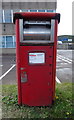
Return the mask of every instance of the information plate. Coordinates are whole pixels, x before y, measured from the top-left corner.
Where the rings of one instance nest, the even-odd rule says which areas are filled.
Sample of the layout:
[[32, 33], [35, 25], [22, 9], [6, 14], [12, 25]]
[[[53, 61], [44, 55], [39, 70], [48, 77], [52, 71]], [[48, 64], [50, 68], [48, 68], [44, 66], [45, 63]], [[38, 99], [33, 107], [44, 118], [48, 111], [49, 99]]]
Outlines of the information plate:
[[29, 53], [29, 62], [30, 64], [41, 63], [45, 63], [45, 53]]

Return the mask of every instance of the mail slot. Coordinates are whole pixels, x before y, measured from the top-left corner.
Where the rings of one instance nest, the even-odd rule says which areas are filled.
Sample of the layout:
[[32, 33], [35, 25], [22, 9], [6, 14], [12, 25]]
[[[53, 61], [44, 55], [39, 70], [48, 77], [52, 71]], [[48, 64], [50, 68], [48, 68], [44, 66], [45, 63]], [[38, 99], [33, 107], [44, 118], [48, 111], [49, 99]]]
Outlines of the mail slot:
[[16, 12], [18, 13], [14, 13], [14, 21], [16, 29], [16, 58], [17, 70], [18, 90], [18, 104], [25, 104], [31, 106], [47, 106], [52, 104], [55, 99], [55, 89], [56, 65], [56, 59], [57, 41], [57, 28], [58, 24], [60, 21], [60, 14], [58, 13], [39, 12]]

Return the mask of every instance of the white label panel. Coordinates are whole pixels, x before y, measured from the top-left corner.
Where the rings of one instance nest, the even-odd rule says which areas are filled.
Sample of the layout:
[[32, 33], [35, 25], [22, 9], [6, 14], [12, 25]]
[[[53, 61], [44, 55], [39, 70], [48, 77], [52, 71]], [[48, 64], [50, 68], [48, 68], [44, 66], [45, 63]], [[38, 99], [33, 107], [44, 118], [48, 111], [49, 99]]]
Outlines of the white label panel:
[[33, 64], [38, 63], [45, 63], [45, 53], [29, 53], [29, 63]]

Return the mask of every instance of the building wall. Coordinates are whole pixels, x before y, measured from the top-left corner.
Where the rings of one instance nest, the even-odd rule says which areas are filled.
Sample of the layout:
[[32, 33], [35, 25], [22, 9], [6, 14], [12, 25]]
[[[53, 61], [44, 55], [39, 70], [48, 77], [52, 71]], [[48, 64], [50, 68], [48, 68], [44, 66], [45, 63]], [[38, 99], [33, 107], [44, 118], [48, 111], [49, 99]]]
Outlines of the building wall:
[[12, 23], [3, 23], [2, 26], [2, 35], [15, 35], [15, 25]]
[[[46, 11], [46, 9], [49, 13], [49, 11], [53, 11], [54, 10], [55, 12], [57, 5], [57, 1], [55, 0], [40, 0], [42, 1], [38, 0], [21, 0], [21, 3], [20, 0], [9, 0], [5, 1], [7, 0], [2, 0], [2, 4], [0, 1], [0, 14], [1, 12], [0, 17], [0, 29], [1, 27], [0, 32], [0, 52], [1, 50], [1, 46], [2, 48], [2, 53], [5, 54], [9, 53], [10, 54], [15, 53], [15, 39], [14, 39], [15, 37], [15, 25], [13, 23], [13, 12], [18, 12], [22, 10], [23, 11], [27, 11], [32, 10], [30, 11], [35, 10], [40, 10], [44, 11], [42, 10]], [[13, 39], [13, 40], [9, 41], [9, 37]], [[11, 48], [11, 44], [13, 44], [13, 48]], [[9, 15], [10, 13], [10, 17]], [[5, 38], [5, 42], [4, 40]], [[10, 43], [10, 47], [9, 45]]]
[[55, 10], [56, 9], [56, 5], [57, 5], [55, 1], [53, 3], [51, 0], [51, 2], [47, 0], [43, 1], [45, 2], [40, 2], [40, 0], [38, 0], [34, 2], [30, 2], [30, 0], [28, 0], [28, 2], [23, 1], [25, 2], [3, 2], [2, 4], [2, 8], [5, 9], [17, 9], [15, 8], [20, 9], [54, 9]]

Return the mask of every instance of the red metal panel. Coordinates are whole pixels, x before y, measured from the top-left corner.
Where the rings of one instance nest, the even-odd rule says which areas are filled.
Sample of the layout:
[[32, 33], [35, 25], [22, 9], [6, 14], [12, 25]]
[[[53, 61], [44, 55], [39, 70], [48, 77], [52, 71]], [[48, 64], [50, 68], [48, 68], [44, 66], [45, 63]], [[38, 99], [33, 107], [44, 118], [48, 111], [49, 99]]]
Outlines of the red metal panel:
[[[22, 104], [26, 104], [32, 106], [44, 106], [48, 105], [52, 103], [52, 89], [53, 91], [52, 86], [52, 66], [53, 68], [52, 63], [53, 59], [52, 55], [53, 57], [53, 45], [52, 47], [50, 46], [22, 46], [20, 47], [21, 55], [20, 53], [21, 62], [20, 60], [21, 64], [21, 68], [24, 68], [22, 72], [23, 72], [23, 71], [27, 73], [27, 82], [23, 83], [21, 83], [22, 95]], [[45, 64], [38, 64], [30, 65], [28, 62], [28, 53], [31, 52], [44, 52], [45, 54], [46, 60]]]
[[16, 23], [16, 70], [17, 68], [16, 73], [17, 78], [18, 82], [17, 80], [18, 84], [18, 104], [21, 104], [21, 88], [20, 75], [20, 41], [19, 28], [19, 20], [17, 18]]
[[58, 23], [59, 22], [55, 21], [54, 34], [54, 41], [53, 54], [53, 86], [52, 84], [53, 90], [53, 101], [55, 98], [55, 90], [56, 78], [56, 61], [57, 49], [57, 29]]
[[[16, 58], [17, 70], [18, 88], [18, 103], [21, 104], [26, 104], [30, 106], [46, 106], [52, 103], [52, 99], [53, 101], [55, 97], [55, 86], [56, 68], [56, 58], [57, 40], [57, 26], [58, 22], [59, 21], [55, 20], [54, 37], [54, 43], [51, 47], [50, 45], [48, 46], [20, 46], [20, 42], [19, 25], [19, 19], [20, 18], [16, 19]], [[25, 19], [34, 19], [32, 20], [39, 19], [45, 20], [53, 17], [57, 14], [55, 13], [34, 13], [28, 12], [26, 13], [18, 13], [23, 16], [24, 16]], [[41, 52], [45, 53], [45, 64], [29, 64], [29, 52]], [[25, 83], [23, 80], [25, 79]], [[22, 79], [23, 77], [24, 79]]]
[[[38, 20], [36, 19], [41, 20], [48, 20], [55, 17], [56, 19], [56, 16], [60, 13], [54, 13], [50, 12], [52, 13], [46, 12], [20, 12], [22, 13], [18, 12], [13, 14], [18, 16], [18, 18], [19, 20], [19, 17], [21, 17], [20, 20], [23, 16], [26, 21], [26, 19], [29, 20], [27, 19], [32, 20]], [[19, 16], [17, 15], [21, 15]]]

